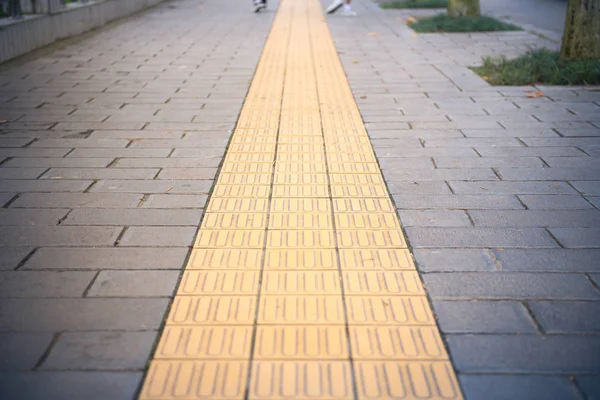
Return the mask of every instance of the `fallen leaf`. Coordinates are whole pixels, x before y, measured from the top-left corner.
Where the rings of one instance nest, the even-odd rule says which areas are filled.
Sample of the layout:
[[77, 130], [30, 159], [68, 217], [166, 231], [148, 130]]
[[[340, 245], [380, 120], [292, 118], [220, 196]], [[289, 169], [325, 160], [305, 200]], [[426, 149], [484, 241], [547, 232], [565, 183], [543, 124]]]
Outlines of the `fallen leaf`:
[[411, 16], [412, 17], [407, 18], [404, 22], [406, 23], [404, 24], [411, 24], [415, 22], [416, 20], [415, 18]]
[[170, 186], [166, 189], [166, 192], [168, 192], [172, 190], [173, 188], [174, 187]]
[[544, 135], [545, 131], [544, 133], [543, 131], [538, 134], [543, 135]]
[[361, 99], [367, 99], [367, 97], [368, 96], [364, 95], [359, 98]]
[[380, 36], [380, 34], [375, 32], [371, 32], [370, 34], [369, 32], [369, 36], [375, 37]]
[[412, 34], [411, 36], [412, 38], [416, 38], [419, 36], [416, 34]]
[[481, 76], [481, 78], [487, 81], [489, 80], [489, 77], [487, 76]]
[[353, 60], [353, 64], [357, 64], [360, 62], [357, 60]]
[[538, 98], [544, 95], [542, 91], [538, 91], [530, 94], [526, 96], [529, 98]]

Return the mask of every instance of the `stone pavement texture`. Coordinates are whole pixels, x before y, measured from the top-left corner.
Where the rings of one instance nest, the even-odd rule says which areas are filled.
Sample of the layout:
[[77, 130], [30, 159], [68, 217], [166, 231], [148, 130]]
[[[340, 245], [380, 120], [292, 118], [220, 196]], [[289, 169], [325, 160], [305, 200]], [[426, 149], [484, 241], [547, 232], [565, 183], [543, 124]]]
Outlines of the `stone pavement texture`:
[[[195, 259], [187, 260], [206, 202], [268, 34], [277, 4], [268, 13], [250, 14], [249, 7], [230, 0], [201, 2], [186, 0], [167, 3], [148, 12], [0, 68], [0, 140], [0, 337], [0, 399], [135, 399], [184, 264], [193, 269]], [[466, 399], [591, 399], [600, 398], [600, 262], [600, 91], [580, 88], [493, 88], [466, 68], [485, 55], [516, 55], [535, 45], [557, 46], [528, 33], [417, 35], [401, 22], [410, 12], [380, 11], [373, 3], [365, 0], [354, 2], [360, 17], [350, 20], [334, 14], [327, 22], [431, 302]], [[306, 31], [303, 1], [284, 0], [298, 11], [280, 13], [297, 34]], [[314, 157], [295, 151], [290, 159], [312, 169], [330, 159], [309, 150]], [[320, 373], [342, 386], [354, 359]], [[292, 373], [284, 361], [271, 362], [262, 372], [280, 380]], [[400, 332], [387, 345], [377, 331], [360, 337], [379, 337], [381, 354], [407, 342]], [[353, 328], [347, 319], [317, 333], [343, 337]], [[351, 379], [360, 398], [395, 398], [368, 391]], [[270, 388], [250, 383], [247, 391], [271, 399]], [[261, 217], [243, 221], [217, 217], [213, 223], [261, 224]], [[379, 385], [390, 370], [374, 369], [369, 382]], [[310, 381], [315, 363], [307, 360], [299, 375]], [[303, 222], [341, 224], [341, 220], [313, 216]], [[268, 223], [293, 224], [274, 209]], [[220, 282], [199, 270], [198, 280], [219, 288]], [[223, 373], [225, 364], [212, 363], [203, 375]], [[337, 294], [366, 287], [350, 287], [331, 280]], [[339, 73], [315, 76], [320, 97], [324, 76], [339, 80]], [[254, 336], [261, 324], [251, 323], [247, 334]], [[541, 98], [528, 98], [529, 90], [545, 92]], [[343, 357], [360, 349], [345, 345]], [[297, 42], [290, 54], [307, 51]], [[312, 38], [324, 25], [310, 25]], [[247, 210], [257, 212], [259, 195]], [[235, 290], [245, 290], [249, 281], [243, 280]], [[217, 394], [202, 392], [204, 398], [217, 399]], [[217, 185], [211, 202], [218, 203]], [[302, 91], [309, 103], [315, 96]], [[294, 102], [290, 109], [308, 105]], [[262, 291], [268, 289], [264, 272]], [[288, 82], [295, 92], [303, 88]]]

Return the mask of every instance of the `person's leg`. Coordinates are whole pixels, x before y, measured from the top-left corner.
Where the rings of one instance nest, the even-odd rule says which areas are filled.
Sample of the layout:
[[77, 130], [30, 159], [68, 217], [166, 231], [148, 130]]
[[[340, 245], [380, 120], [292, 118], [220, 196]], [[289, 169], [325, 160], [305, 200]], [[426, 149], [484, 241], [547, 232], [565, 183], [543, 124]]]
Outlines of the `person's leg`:
[[254, 12], [257, 13], [261, 10], [266, 8], [267, 6], [267, 0], [255, 0], [253, 1], [254, 7]]
[[344, 6], [344, 15], [349, 16], [355, 16], [357, 15], [355, 11], [354, 12], [351, 6], [351, 0], [346, 0]]
[[330, 6], [326, 9], [326, 13], [329, 14], [331, 14], [335, 12], [344, 5], [344, 4], [343, 0], [333, 0], [333, 1]]

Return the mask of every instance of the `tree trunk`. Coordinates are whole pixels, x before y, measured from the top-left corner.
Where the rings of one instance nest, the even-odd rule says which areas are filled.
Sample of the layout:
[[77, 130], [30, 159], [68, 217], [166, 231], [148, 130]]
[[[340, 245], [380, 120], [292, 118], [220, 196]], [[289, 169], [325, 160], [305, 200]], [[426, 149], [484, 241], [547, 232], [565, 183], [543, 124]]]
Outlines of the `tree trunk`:
[[566, 61], [571, 60], [589, 60], [596, 59], [600, 60], [600, 0], [569, 0], [565, 25], [565, 29], [562, 41], [561, 59]]
[[449, 0], [448, 7], [448, 15], [453, 16], [467, 16], [480, 17], [480, 7], [479, 0]]

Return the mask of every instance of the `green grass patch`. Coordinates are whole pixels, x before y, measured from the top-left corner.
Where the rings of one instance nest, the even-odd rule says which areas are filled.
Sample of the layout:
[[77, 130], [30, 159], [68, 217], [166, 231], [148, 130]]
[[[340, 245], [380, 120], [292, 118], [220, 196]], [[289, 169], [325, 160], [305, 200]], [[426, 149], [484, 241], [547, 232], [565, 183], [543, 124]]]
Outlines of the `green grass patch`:
[[420, 19], [408, 25], [418, 33], [443, 32], [481, 32], [504, 31], [509, 31], [522, 30], [517, 26], [502, 22], [494, 18], [485, 16], [477, 17], [451, 17], [445, 14], [439, 14], [435, 16]]
[[448, 5], [448, 0], [400, 0], [383, 3], [382, 2], [381, 7], [385, 9], [407, 9], [430, 8], [446, 8]]
[[558, 85], [593, 85], [600, 84], [600, 64], [599, 60], [581, 61], [560, 61], [558, 52], [542, 49], [538, 49], [529, 52], [525, 55], [513, 60], [508, 60], [504, 58], [485, 58], [482, 66], [470, 68], [493, 85], [531, 85], [535, 84]]

